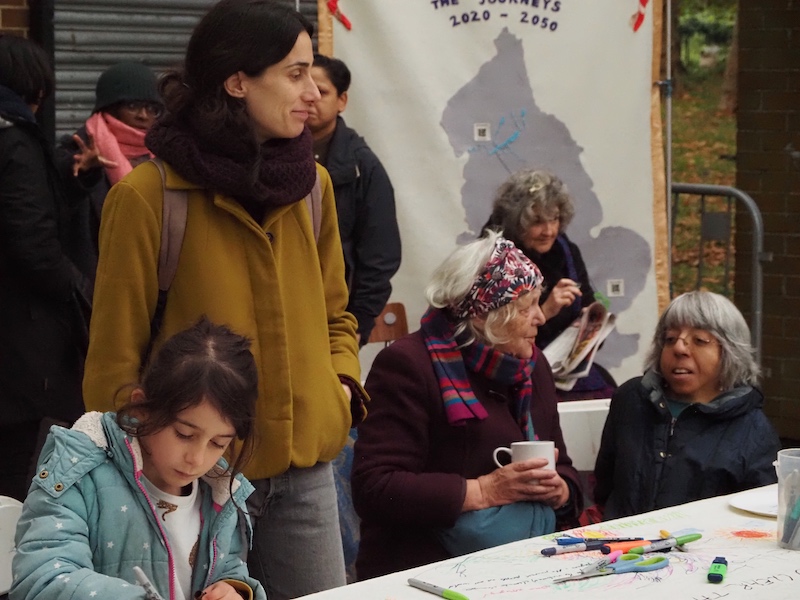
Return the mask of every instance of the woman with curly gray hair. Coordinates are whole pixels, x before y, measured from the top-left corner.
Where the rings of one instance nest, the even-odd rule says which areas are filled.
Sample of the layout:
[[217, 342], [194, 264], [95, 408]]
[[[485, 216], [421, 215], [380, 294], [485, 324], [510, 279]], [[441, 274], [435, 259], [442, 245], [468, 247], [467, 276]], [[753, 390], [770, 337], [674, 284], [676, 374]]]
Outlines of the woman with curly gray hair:
[[613, 397], [595, 468], [596, 485], [594, 498], [604, 519], [612, 519], [774, 483], [777, 479], [772, 463], [781, 446], [777, 434], [762, 410], [763, 396], [757, 385], [759, 369], [753, 357], [748, 326], [739, 310], [726, 297], [706, 291], [693, 291], [675, 298], [663, 313], [657, 325], [644, 375], [622, 385]]
[[[493, 211], [483, 230], [498, 230], [508, 239], [512, 241], [540, 268], [546, 282], [539, 301], [547, 322], [539, 328], [537, 346], [545, 348], [580, 316], [583, 309], [595, 301], [595, 291], [592, 286], [578, 246], [569, 240], [565, 232], [575, 213], [573, 202], [566, 185], [555, 175], [544, 170], [524, 169], [512, 174], [497, 190], [493, 203]], [[561, 399], [608, 398], [617, 386], [612, 377], [596, 363], [588, 376], [578, 381], [571, 392], [560, 392]]]

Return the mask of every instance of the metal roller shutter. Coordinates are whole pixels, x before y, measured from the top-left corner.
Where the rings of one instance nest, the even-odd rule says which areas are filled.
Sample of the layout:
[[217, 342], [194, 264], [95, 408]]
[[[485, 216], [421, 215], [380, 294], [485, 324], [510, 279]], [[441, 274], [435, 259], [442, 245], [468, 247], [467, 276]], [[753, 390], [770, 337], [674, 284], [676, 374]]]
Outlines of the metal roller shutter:
[[[55, 0], [53, 17], [54, 55], [56, 77], [55, 114], [56, 139], [79, 128], [90, 114], [94, 104], [94, 89], [100, 73], [111, 65], [124, 60], [133, 60], [143, 62], [158, 72], [181, 63], [192, 29], [215, 0], [136, 0], [135, 4], [127, 0]], [[281, 3], [296, 7], [317, 26], [317, 0], [285, 0]]]

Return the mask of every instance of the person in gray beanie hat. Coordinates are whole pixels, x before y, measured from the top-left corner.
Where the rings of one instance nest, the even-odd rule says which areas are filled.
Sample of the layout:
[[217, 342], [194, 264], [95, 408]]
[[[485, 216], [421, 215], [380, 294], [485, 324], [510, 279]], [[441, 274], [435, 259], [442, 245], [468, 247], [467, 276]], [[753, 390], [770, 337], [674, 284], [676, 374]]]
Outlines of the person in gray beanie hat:
[[100, 76], [96, 84], [95, 103], [92, 114], [78, 131], [62, 138], [56, 152], [56, 162], [65, 185], [67, 195], [77, 214], [77, 221], [84, 230], [81, 239], [91, 240], [80, 252], [90, 272], [94, 273], [97, 264], [100, 215], [105, 198], [111, 186], [119, 181], [140, 163], [153, 157], [144, 145], [144, 137], [163, 109], [157, 86], [157, 76], [148, 66], [137, 62], [120, 62], [106, 69]]

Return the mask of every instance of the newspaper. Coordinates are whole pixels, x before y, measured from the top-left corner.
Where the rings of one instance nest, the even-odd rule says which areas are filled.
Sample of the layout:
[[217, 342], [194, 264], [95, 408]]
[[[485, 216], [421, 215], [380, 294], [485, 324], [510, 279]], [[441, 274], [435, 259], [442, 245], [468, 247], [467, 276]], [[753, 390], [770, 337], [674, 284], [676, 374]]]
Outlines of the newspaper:
[[564, 391], [568, 391], [572, 389], [578, 379], [587, 376], [592, 365], [598, 348], [615, 327], [615, 315], [609, 312], [601, 302], [596, 301], [583, 310], [581, 315], [542, 351], [550, 363], [557, 388]]

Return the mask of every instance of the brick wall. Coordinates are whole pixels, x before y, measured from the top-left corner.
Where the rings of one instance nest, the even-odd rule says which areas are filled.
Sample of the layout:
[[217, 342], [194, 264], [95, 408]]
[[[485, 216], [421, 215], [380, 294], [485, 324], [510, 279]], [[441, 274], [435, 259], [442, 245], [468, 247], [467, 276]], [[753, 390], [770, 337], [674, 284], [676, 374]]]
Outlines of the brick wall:
[[9, 33], [13, 33], [19, 35], [27, 35], [29, 23], [28, 10], [28, 0], [0, 0], [0, 32]]
[[[751, 195], [759, 206], [764, 220], [765, 251], [772, 253], [773, 261], [764, 263], [763, 362], [766, 372], [764, 387], [766, 399], [765, 410], [783, 438], [800, 441], [800, 0], [739, 0], [739, 67], [737, 155], [737, 187]], [[746, 311], [750, 312], [751, 272], [749, 266], [752, 222], [745, 213], [737, 217], [737, 239], [736, 302]]]

